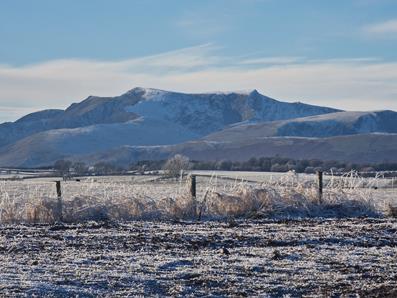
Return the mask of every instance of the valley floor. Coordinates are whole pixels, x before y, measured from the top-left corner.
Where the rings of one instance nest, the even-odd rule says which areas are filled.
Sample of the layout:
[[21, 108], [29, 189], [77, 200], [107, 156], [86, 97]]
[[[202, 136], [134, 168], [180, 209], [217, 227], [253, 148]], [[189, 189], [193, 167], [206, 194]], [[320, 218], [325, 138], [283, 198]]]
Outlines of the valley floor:
[[55, 297], [133, 296], [137, 295], [154, 296], [262, 296], [279, 297], [285, 295], [293, 297], [314, 297], [356, 294], [362, 297], [397, 297], [397, 219], [351, 219], [329, 220], [315, 219], [315, 220], [220, 222], [195, 223], [191, 222], [164, 222], [90, 223], [67, 225], [0, 225], [0, 297], [26, 296]]

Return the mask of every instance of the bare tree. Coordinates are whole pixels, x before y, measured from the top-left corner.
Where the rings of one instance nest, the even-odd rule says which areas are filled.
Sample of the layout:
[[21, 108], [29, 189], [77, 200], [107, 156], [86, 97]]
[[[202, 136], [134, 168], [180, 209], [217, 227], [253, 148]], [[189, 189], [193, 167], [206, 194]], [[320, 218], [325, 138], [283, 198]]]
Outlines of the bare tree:
[[187, 171], [190, 167], [190, 162], [188, 157], [178, 154], [167, 160], [167, 161], [163, 167], [164, 175], [168, 177], [177, 177], [180, 175], [181, 171]]
[[54, 163], [54, 168], [58, 173], [58, 174], [62, 176], [69, 175], [71, 166], [72, 166], [72, 162], [67, 160], [59, 160]]
[[73, 167], [76, 174], [79, 175], [83, 175], [87, 173], [88, 171], [88, 166], [83, 162], [76, 162], [74, 163], [73, 163], [72, 167]]
[[99, 162], [94, 165], [94, 166], [96, 174], [106, 175], [107, 174], [112, 174], [120, 171], [119, 170], [119, 169], [113, 165], [109, 163], [105, 162]]

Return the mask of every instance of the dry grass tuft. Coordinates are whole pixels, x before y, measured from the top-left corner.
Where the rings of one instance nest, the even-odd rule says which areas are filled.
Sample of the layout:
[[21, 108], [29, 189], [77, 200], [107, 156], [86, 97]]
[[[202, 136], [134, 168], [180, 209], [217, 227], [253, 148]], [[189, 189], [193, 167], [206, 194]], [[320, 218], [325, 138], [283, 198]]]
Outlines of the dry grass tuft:
[[[289, 173], [277, 182], [271, 181], [264, 183], [249, 184], [242, 181], [229, 185], [219, 183], [217, 178], [211, 178], [204, 190], [198, 193], [197, 200], [190, 197], [188, 190], [190, 186], [181, 179], [173, 184], [155, 182], [152, 187], [159, 187], [157, 192], [147, 192], [148, 185], [144, 184], [140, 187], [136, 184], [100, 183], [92, 181], [85, 183], [78, 184], [79, 188], [74, 189], [72, 184], [63, 183], [63, 193], [69, 196], [64, 198], [62, 216], [64, 222], [80, 222], [90, 220], [120, 220], [124, 221], [140, 219], [148, 220], [161, 219], [181, 219], [188, 220], [203, 219], [268, 218], [300, 218], [323, 217], [334, 218], [368, 216], [375, 217], [383, 215], [375, 205], [372, 193], [366, 189], [361, 188], [362, 183], [357, 183], [357, 177], [352, 176], [348, 189], [341, 187], [349, 182], [347, 177], [343, 177], [343, 183], [330, 182], [335, 184], [327, 186], [320, 202], [314, 184], [307, 181], [299, 181], [296, 175]], [[17, 181], [12, 184], [0, 184], [0, 223], [16, 223], [20, 222], [37, 223], [53, 223], [58, 218], [56, 196], [53, 183], [44, 185], [31, 184], [27, 186]], [[390, 213], [396, 216], [396, 208]]]
[[389, 204], [388, 206], [387, 213], [389, 216], [397, 218], [397, 203], [396, 205], [392, 204]]
[[230, 194], [213, 192], [206, 207], [206, 215], [210, 217], [235, 217], [256, 218], [260, 217], [275, 218], [298, 218], [321, 217], [331, 217], [335, 218], [348, 217], [371, 216], [375, 217], [380, 215], [375, 206], [372, 200], [363, 198], [353, 193], [347, 193], [335, 191], [326, 193], [320, 202], [315, 190], [298, 188], [280, 189], [266, 187], [268, 188], [247, 188], [236, 193]]

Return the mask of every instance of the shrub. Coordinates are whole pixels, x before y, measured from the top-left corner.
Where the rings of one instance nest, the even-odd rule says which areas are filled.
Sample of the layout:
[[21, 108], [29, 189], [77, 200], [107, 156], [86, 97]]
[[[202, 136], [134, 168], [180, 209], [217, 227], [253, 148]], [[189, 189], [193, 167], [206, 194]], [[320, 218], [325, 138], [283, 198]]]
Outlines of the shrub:
[[164, 174], [167, 177], [178, 177], [181, 173], [183, 171], [187, 171], [190, 167], [190, 162], [188, 157], [178, 154], [173, 157], [169, 159], [168, 159], [163, 168]]

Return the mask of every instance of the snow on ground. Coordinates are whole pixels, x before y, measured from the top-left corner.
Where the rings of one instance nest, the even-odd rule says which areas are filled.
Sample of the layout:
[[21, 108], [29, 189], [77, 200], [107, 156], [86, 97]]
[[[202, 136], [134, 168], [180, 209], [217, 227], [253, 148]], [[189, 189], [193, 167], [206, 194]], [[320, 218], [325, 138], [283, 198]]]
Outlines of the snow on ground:
[[395, 297], [397, 285], [397, 221], [393, 219], [361, 219], [327, 220], [318, 219], [294, 221], [246, 221], [226, 223], [212, 222], [199, 223], [189, 222], [169, 222], [89, 223], [77, 225], [42, 225], [30, 226], [22, 225], [0, 226], [0, 295], [6, 297], [24, 296], [49, 297], [104, 297], [145, 295], [150, 296], [250, 296], [279, 297], [285, 295], [292, 297], [320, 297], [358, 295], [362, 297]]

